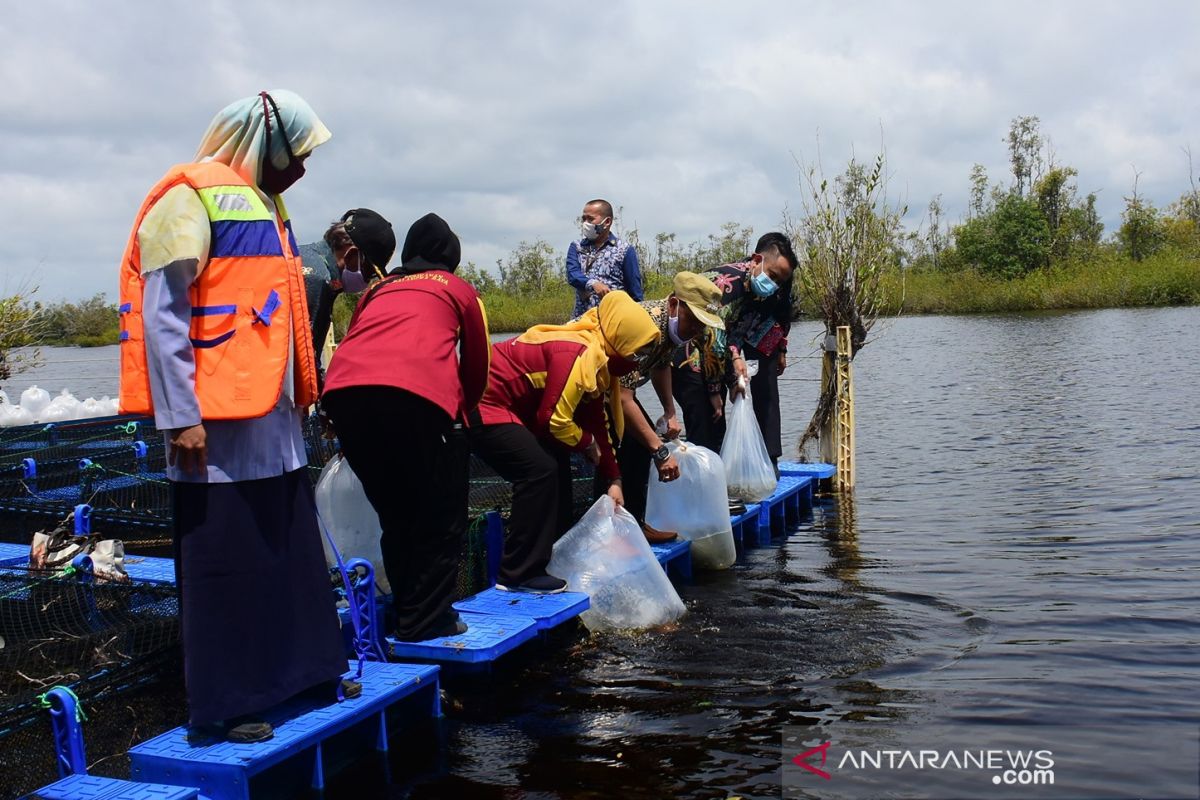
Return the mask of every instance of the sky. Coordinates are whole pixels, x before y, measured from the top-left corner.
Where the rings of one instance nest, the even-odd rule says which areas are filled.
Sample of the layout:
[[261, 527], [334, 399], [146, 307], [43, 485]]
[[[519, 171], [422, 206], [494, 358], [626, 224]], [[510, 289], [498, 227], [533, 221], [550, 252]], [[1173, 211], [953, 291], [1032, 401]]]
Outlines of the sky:
[[103, 291], [115, 302], [119, 261], [141, 199], [170, 165], [190, 160], [212, 116], [229, 102], [265, 89], [287, 88], [305, 97], [334, 135], [308, 159], [306, 175], [286, 196], [300, 241], [313, 241], [347, 208], [371, 207], [391, 220], [401, 241], [410, 223], [431, 210], [444, 217], [462, 239], [463, 260], [491, 269], [521, 242], [543, 239], [564, 253], [584, 201], [603, 196], [619, 208], [618, 229], [673, 233], [681, 244], [703, 239], [729, 220], [765, 233], [802, 208], [802, 165], [819, 165], [832, 177], [853, 155], [865, 161], [886, 150], [891, 202], [909, 207], [906, 223], [915, 228], [935, 194], [952, 222], [965, 213], [972, 164], [984, 164], [993, 182], [1010, 182], [1005, 136], [1014, 117], [1036, 115], [1059, 163], [1077, 168], [1080, 193], [1095, 192], [1107, 233], [1114, 231], [1136, 173], [1139, 192], [1162, 208], [1189, 189], [1188, 147], [1200, 168], [1200, 2], [755, 2], [396, 2], [67, 2], [9, 3], [0, 19], [0, 260], [4, 294], [36, 286], [41, 301], [78, 300]]

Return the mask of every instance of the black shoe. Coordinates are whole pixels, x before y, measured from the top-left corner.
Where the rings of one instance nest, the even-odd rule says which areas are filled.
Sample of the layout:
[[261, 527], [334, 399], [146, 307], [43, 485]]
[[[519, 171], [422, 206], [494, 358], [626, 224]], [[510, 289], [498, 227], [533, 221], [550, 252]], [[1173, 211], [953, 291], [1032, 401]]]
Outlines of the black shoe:
[[446, 637], [460, 635], [468, 631], [468, 626], [456, 613], [452, 612], [452, 616], [434, 624], [421, 631], [411, 634], [398, 630], [394, 632], [394, 636], [397, 640], [405, 642], [417, 642]]
[[746, 505], [742, 501], [731, 498], [729, 500], [729, 512], [731, 516], [737, 516], [743, 514], [747, 511]]
[[551, 594], [564, 592], [566, 588], [566, 581], [550, 575], [543, 575], [528, 579], [516, 585], [496, 583], [496, 588], [502, 591], [538, 594]]
[[362, 684], [355, 681], [346, 679], [336, 679], [329, 681], [325, 681], [299, 693], [297, 697], [311, 703], [326, 705], [359, 697], [362, 693]]
[[271, 724], [259, 718], [251, 717], [241, 717], [231, 720], [188, 727], [187, 737], [188, 743], [199, 744], [226, 741], [243, 744], [264, 742], [273, 738], [274, 732]]

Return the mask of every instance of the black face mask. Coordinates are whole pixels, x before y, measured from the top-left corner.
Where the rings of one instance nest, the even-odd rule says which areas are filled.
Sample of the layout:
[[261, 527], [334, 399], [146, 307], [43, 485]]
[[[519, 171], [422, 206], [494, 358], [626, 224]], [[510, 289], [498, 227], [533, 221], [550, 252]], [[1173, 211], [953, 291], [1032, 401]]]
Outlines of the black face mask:
[[[295, 183], [305, 174], [305, 165], [293, 153], [275, 102], [265, 91], [259, 94], [263, 99], [266, 128], [266, 146], [261, 163], [259, 185], [264, 192], [270, 195], [280, 195]], [[272, 110], [278, 125], [280, 134], [283, 138], [284, 146], [288, 156], [287, 166], [282, 169], [276, 168], [270, 159], [272, 128], [270, 120]]]
[[607, 364], [608, 371], [612, 376], [621, 377], [631, 373], [639, 368], [639, 362], [619, 355], [609, 357]]

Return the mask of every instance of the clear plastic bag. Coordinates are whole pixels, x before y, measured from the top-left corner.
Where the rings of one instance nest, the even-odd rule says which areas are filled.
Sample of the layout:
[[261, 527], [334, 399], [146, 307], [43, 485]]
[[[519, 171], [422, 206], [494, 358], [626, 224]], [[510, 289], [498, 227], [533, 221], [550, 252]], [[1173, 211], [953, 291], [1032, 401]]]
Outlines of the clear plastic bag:
[[635, 518], [605, 495], [601, 497], [568, 532], [555, 543], [547, 572], [567, 581], [568, 589], [589, 594], [590, 608], [581, 615], [582, 622], [592, 631], [650, 628], [674, 621], [687, 610], [651, 550]]
[[[777, 482], [773, 464], [768, 453], [754, 412], [750, 387], [747, 380], [739, 378], [739, 383], [745, 390], [744, 394], [732, 400], [727, 407], [726, 418], [727, 427], [720, 455], [725, 467], [729, 497], [738, 499], [748, 503], [758, 502], [767, 498], [774, 492]], [[757, 362], [748, 365], [751, 376], [757, 372]]]
[[674, 531], [691, 542], [692, 565], [704, 569], [727, 569], [737, 559], [726, 495], [727, 479], [721, 457], [709, 449], [696, 445], [672, 441], [666, 445], [680, 466], [680, 478], [667, 483], [659, 482], [654, 465], [650, 467], [646, 516], [647, 524], [661, 531]]
[[[361, 483], [346, 460], [340, 455], [335, 455], [323, 468], [315, 489], [317, 509], [344, 561], [357, 557], [370, 561], [373, 566], [376, 584], [383, 593], [390, 593], [390, 586], [383, 566], [380, 541], [381, 528], [377, 514], [366, 496]], [[332, 568], [337, 563], [326, 537], [321, 535], [322, 543], [328, 566]]]
[[41, 413], [46, 410], [51, 401], [49, 393], [45, 390], [33, 385], [21, 393], [20, 406], [30, 413], [34, 419], [40, 418]]

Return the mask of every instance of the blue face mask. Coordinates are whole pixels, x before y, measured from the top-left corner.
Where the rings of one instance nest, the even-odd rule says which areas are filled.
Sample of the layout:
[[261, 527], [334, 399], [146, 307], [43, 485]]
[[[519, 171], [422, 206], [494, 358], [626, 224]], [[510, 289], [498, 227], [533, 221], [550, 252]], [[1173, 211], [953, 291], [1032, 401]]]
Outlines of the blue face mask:
[[778, 290], [778, 286], [764, 270], [751, 277], [750, 287], [754, 294], [759, 297], [764, 298], [771, 296]]

